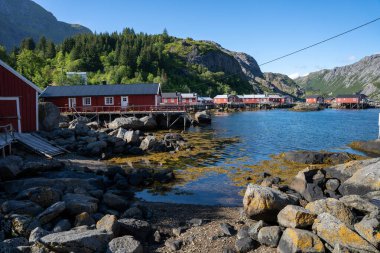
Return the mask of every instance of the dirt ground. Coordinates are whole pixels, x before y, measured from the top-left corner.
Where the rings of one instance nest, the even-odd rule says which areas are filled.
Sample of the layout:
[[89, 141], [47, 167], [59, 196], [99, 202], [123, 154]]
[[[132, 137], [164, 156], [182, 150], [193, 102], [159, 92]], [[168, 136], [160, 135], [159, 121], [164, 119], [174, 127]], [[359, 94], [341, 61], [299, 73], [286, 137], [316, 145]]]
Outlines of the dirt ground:
[[[190, 219], [197, 218], [206, 221], [205, 225], [197, 226], [193, 226], [188, 229], [178, 237], [174, 236], [168, 239], [183, 240], [183, 245], [178, 252], [217, 252], [221, 253], [226, 249], [234, 249], [236, 239], [236, 235], [230, 236], [223, 236], [220, 227], [220, 223], [228, 223], [233, 226], [237, 230], [244, 225], [251, 225], [256, 222], [244, 218], [240, 218], [240, 207], [226, 207], [204, 206], [177, 204], [142, 202], [141, 204], [154, 213], [150, 221], [152, 226], [161, 231], [170, 231], [174, 228], [177, 228], [187, 223]], [[173, 252], [163, 244], [149, 247], [149, 252]], [[261, 253], [275, 253], [276, 249], [261, 246], [250, 252]]]

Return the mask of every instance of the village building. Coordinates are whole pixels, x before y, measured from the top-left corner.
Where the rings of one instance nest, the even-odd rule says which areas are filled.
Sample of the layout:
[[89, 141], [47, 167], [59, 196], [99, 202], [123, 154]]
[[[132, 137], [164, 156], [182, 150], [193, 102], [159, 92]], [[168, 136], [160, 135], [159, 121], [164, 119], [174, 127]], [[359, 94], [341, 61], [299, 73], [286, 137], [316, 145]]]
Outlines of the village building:
[[265, 94], [250, 94], [248, 95], [243, 95], [243, 97], [242, 99], [244, 104], [248, 104], [246, 105], [253, 104], [258, 104], [262, 103], [265, 99], [266, 98]]
[[31, 132], [39, 129], [38, 110], [38, 96], [41, 91], [36, 85], [16, 71], [4, 62], [0, 60], [0, 126], [10, 125], [11, 124], [14, 130], [18, 132]]
[[336, 96], [335, 102], [338, 104], [358, 104], [367, 103], [367, 97], [363, 94], [358, 94], [356, 95], [340, 95]]
[[279, 95], [275, 94], [273, 95], [268, 95], [268, 102], [270, 103], [277, 104], [281, 104], [282, 100], [282, 97]]
[[167, 93], [162, 93], [162, 97], [161, 104], [168, 105], [178, 105], [182, 103], [182, 98], [181, 93], [177, 92], [171, 92]]
[[139, 107], [148, 106], [158, 106], [161, 102], [161, 91], [160, 84], [120, 84], [116, 85], [87, 85], [65, 86], [50, 86], [45, 89], [39, 97], [44, 101], [51, 102], [63, 110], [74, 109], [77, 111], [94, 111], [98, 112], [117, 111], [133, 107], [137, 110]]
[[214, 100], [210, 97], [198, 97], [198, 103], [201, 104], [208, 105], [212, 105], [214, 104]]
[[182, 103], [182, 104], [187, 105], [192, 105], [197, 104], [198, 97], [197, 93], [181, 93]]
[[322, 96], [318, 95], [310, 95], [312, 96], [307, 96], [306, 99], [306, 103], [311, 104], [323, 104], [324, 102], [324, 98]]
[[324, 99], [324, 103], [329, 104], [331, 104], [335, 102], [335, 98], [333, 97], [328, 97]]
[[241, 95], [240, 97], [237, 95], [218, 95], [213, 98], [214, 104], [220, 105], [235, 104], [243, 104], [243, 99]]

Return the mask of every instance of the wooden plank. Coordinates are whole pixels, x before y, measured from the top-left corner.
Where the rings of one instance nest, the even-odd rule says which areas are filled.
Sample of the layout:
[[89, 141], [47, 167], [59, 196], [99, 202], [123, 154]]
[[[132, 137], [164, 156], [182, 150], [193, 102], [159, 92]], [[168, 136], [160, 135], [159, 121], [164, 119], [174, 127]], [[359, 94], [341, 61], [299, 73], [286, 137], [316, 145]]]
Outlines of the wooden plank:
[[56, 147], [52, 145], [43, 139], [42, 138], [38, 138], [32, 135], [33, 134], [23, 133], [16, 133], [15, 136], [16, 140], [23, 144], [35, 152], [46, 156], [50, 158], [57, 155], [62, 154], [66, 151], [58, 147]]

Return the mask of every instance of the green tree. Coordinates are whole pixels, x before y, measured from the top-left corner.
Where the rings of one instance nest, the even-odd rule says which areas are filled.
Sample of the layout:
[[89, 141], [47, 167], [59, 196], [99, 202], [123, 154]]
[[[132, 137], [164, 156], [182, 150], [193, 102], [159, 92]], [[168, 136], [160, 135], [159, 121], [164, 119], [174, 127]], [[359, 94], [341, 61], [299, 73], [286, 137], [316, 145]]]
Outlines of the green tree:
[[21, 49], [24, 50], [22, 49], [29, 50], [34, 50], [36, 47], [35, 43], [33, 39], [34, 38], [29, 37], [22, 40], [21, 45]]

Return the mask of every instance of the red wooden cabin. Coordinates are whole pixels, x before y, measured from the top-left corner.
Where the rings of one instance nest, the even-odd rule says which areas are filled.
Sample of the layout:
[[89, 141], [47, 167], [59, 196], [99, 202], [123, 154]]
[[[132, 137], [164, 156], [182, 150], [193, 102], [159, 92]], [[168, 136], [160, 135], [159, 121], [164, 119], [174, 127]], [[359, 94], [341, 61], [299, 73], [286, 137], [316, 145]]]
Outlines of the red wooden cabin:
[[38, 130], [39, 127], [38, 122], [38, 96], [41, 91], [38, 87], [4, 62], [0, 60], [0, 125], [6, 125], [11, 124], [16, 131], [21, 132], [30, 132]]
[[312, 95], [307, 97], [306, 98], [306, 103], [310, 104], [314, 104], [318, 103], [319, 104], [324, 103], [324, 98], [322, 96], [318, 95]]
[[356, 95], [338, 95], [335, 100], [336, 103], [341, 104], [354, 104], [365, 103], [366, 101], [366, 96], [363, 94], [360, 94]]
[[100, 112], [119, 111], [131, 107], [138, 108], [144, 106], [156, 106], [160, 104], [161, 100], [161, 91], [160, 84], [120, 84], [116, 85], [88, 85], [66, 86], [48, 86], [39, 97], [45, 101], [50, 102], [61, 108], [61, 112], [71, 108], [80, 111], [93, 111]]
[[197, 93], [182, 93], [181, 96], [182, 100], [182, 104], [186, 105], [197, 104], [198, 98], [198, 97]]
[[178, 92], [172, 92], [168, 93], [162, 93], [162, 97], [161, 104], [168, 105], [178, 105], [182, 103], [182, 98], [180, 93]]
[[236, 104], [243, 103], [243, 98], [241, 96], [235, 95], [219, 95], [215, 96], [213, 100], [214, 100], [214, 104]]
[[259, 104], [265, 102], [266, 96], [263, 94], [252, 94], [248, 95], [243, 95], [242, 98], [244, 104]]

